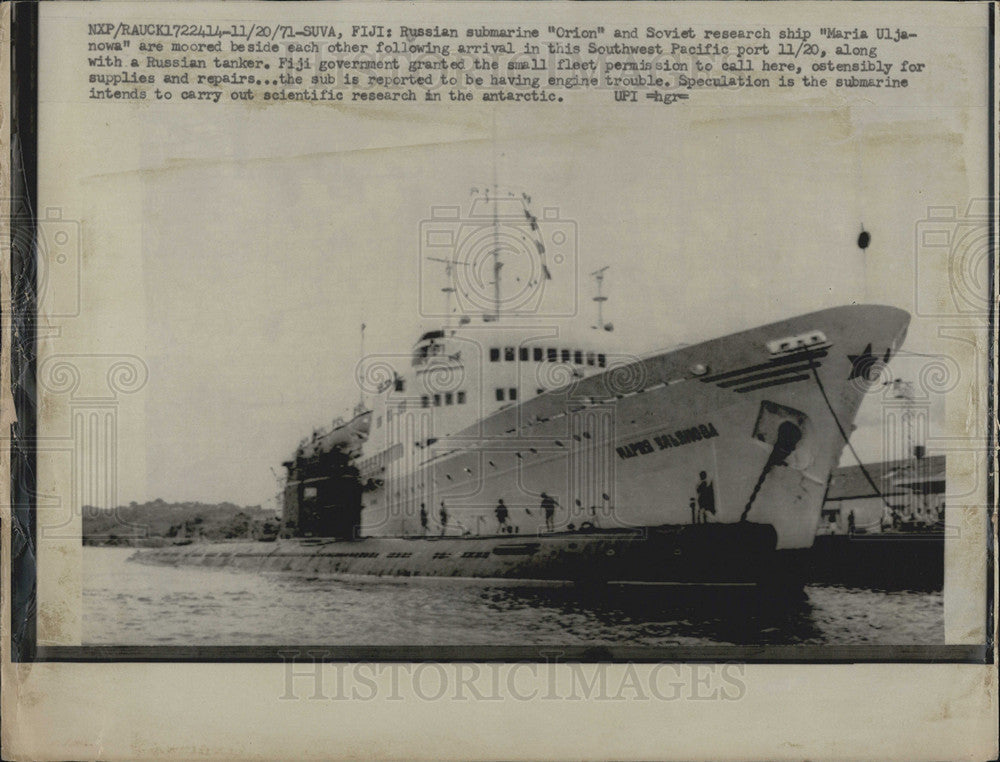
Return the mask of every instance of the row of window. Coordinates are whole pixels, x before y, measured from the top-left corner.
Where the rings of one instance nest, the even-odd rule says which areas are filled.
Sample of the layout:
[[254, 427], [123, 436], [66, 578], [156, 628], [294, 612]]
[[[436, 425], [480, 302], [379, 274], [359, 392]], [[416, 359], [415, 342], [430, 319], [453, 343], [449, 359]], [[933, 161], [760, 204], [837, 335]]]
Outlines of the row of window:
[[606, 355], [602, 353], [586, 352], [580, 350], [534, 347], [506, 347], [502, 349], [495, 347], [490, 349], [490, 362], [500, 362], [502, 353], [504, 361], [513, 362], [518, 357], [523, 363], [532, 360], [539, 363], [543, 361], [569, 363], [580, 365], [596, 366], [602, 368], [606, 367]]
[[458, 391], [457, 393], [447, 392], [443, 394], [438, 393], [431, 395], [423, 395], [421, 398], [421, 407], [425, 408], [430, 407], [432, 403], [436, 407], [444, 405], [465, 404], [467, 399], [465, 391]]
[[[456, 393], [448, 392], [421, 396], [421, 408], [448, 406], [456, 404], [463, 405], [467, 403], [467, 395], [465, 391], [460, 391]], [[518, 390], [514, 387], [506, 389], [498, 387], [495, 392], [497, 401], [518, 401]], [[380, 415], [376, 421], [376, 427], [382, 427], [382, 419]], [[386, 413], [388, 424], [392, 419], [392, 410]], [[545, 390], [539, 387], [536, 394], [542, 394]]]
[[[431, 395], [421, 395], [421, 407], [424, 408], [467, 404], [467, 394], [465, 390], [454, 393], [452, 392], [438, 393]], [[496, 388], [495, 392], [497, 401], [518, 401], [518, 391], [516, 387], [506, 388]], [[392, 423], [392, 410], [387, 410], [386, 415], [386, 423]], [[376, 416], [376, 428], [382, 428], [382, 416]], [[542, 394], [545, 390], [538, 388], [536, 394]]]

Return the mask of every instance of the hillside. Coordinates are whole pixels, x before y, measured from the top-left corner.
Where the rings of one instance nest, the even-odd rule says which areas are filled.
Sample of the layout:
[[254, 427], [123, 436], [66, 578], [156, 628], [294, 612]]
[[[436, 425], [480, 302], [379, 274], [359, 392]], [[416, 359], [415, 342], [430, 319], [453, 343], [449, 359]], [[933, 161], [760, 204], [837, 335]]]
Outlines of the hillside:
[[276, 531], [278, 522], [277, 514], [260, 506], [239, 506], [231, 503], [209, 504], [194, 502], [170, 503], [159, 499], [146, 503], [132, 503], [112, 509], [100, 509], [86, 505], [83, 510], [83, 543], [89, 545], [108, 545], [161, 544], [185, 541], [212, 541], [230, 539], [254, 539], [262, 534]]

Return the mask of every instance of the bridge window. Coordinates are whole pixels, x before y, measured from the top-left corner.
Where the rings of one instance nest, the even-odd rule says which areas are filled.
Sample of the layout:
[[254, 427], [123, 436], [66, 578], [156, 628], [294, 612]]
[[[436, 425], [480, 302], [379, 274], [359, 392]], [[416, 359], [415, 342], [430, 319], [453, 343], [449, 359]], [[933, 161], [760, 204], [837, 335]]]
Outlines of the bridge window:
[[577, 349], [574, 353], [574, 363], [578, 365], [583, 364], [583, 352]]
[[602, 353], [603, 354], [598, 354], [598, 366], [602, 368], [606, 368], [606, 355]]
[[495, 362], [499, 361], [500, 357], [500, 349], [495, 347], [490, 349], [490, 361]]
[[586, 358], [588, 366], [595, 366], [595, 354], [592, 352], [588, 352]]
[[543, 351], [541, 347], [535, 347], [533, 350], [533, 357], [534, 361], [539, 362], [543, 360]]
[[514, 347], [506, 347], [504, 351], [505, 357], [505, 361], [515, 361], [515, 352]]
[[544, 389], [542, 388], [537, 388], [536, 390], [536, 394], [540, 395], [544, 393]]
[[519, 355], [520, 357], [520, 361], [524, 362], [529, 360], [529, 351], [527, 347], [520, 347]]
[[546, 353], [547, 351], [547, 362], [557, 362], [557, 350], [554, 348], [547, 348]]
[[453, 403], [453, 395], [450, 391], [445, 394], [445, 404], [448, 405], [452, 405]]
[[511, 401], [517, 401], [517, 388], [509, 388], [508, 393], [508, 399]]
[[400, 392], [404, 391], [405, 386], [403, 378], [395, 378], [395, 391]]
[[564, 363], [568, 363], [570, 360], [570, 354], [571, 356], [570, 350], [566, 349], [561, 350], [561, 361]]
[[429, 398], [426, 394], [421, 397], [421, 408], [425, 408], [429, 407]]
[[437, 407], [441, 405], [441, 395], [439, 394], [434, 394], [433, 396], [434, 402], [434, 406]]
[[457, 404], [466, 404], [466, 391], [459, 391], [457, 394]]
[[496, 400], [499, 401], [503, 401], [504, 399], [504, 389], [502, 388], [496, 388]]

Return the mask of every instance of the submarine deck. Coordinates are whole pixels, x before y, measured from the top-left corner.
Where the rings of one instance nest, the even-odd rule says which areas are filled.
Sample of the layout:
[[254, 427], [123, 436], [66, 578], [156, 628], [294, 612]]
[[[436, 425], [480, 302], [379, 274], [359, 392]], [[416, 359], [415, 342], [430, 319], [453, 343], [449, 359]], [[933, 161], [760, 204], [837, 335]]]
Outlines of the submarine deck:
[[332, 538], [300, 538], [261, 542], [198, 543], [139, 551], [130, 558], [138, 563], [235, 568], [258, 572], [289, 572], [303, 574], [347, 574], [383, 577], [423, 577], [486, 578], [583, 582], [737, 583], [756, 582], [775, 556], [776, 534], [771, 526], [745, 522], [736, 524], [672, 525], [634, 529], [597, 529], [529, 535], [502, 534], [467, 536], [409, 537], [367, 537], [355, 540], [339, 540]]

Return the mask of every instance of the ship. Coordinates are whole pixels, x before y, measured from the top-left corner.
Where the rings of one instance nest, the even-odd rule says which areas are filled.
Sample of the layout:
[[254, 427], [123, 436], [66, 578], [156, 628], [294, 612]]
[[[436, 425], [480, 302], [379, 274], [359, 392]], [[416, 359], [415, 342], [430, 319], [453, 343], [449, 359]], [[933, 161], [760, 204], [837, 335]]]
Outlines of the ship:
[[[444, 577], [610, 583], [689, 584], [762, 584], [785, 568], [776, 559], [795, 556], [813, 545], [831, 471], [837, 466], [864, 397], [878, 383], [905, 339], [910, 315], [894, 306], [854, 304], [808, 313], [701, 342], [638, 354], [629, 353], [605, 318], [604, 267], [594, 272], [597, 319], [590, 325], [554, 330], [532, 310], [505, 314], [501, 286], [503, 245], [495, 244], [479, 256], [444, 258], [446, 309], [439, 325], [425, 325], [408, 351], [394, 358], [364, 357], [354, 373], [363, 392], [353, 412], [304, 439], [284, 464], [282, 524], [276, 542], [201, 544], [139, 551], [133, 559], [144, 563], [234, 566], [251, 570], [395, 577]], [[517, 214], [525, 224], [522, 239], [538, 257], [521, 291], [544, 288], [550, 277], [538, 222], [523, 195]], [[492, 297], [458, 310], [451, 304], [485, 266]], [[493, 198], [494, 241], [503, 222]]]

